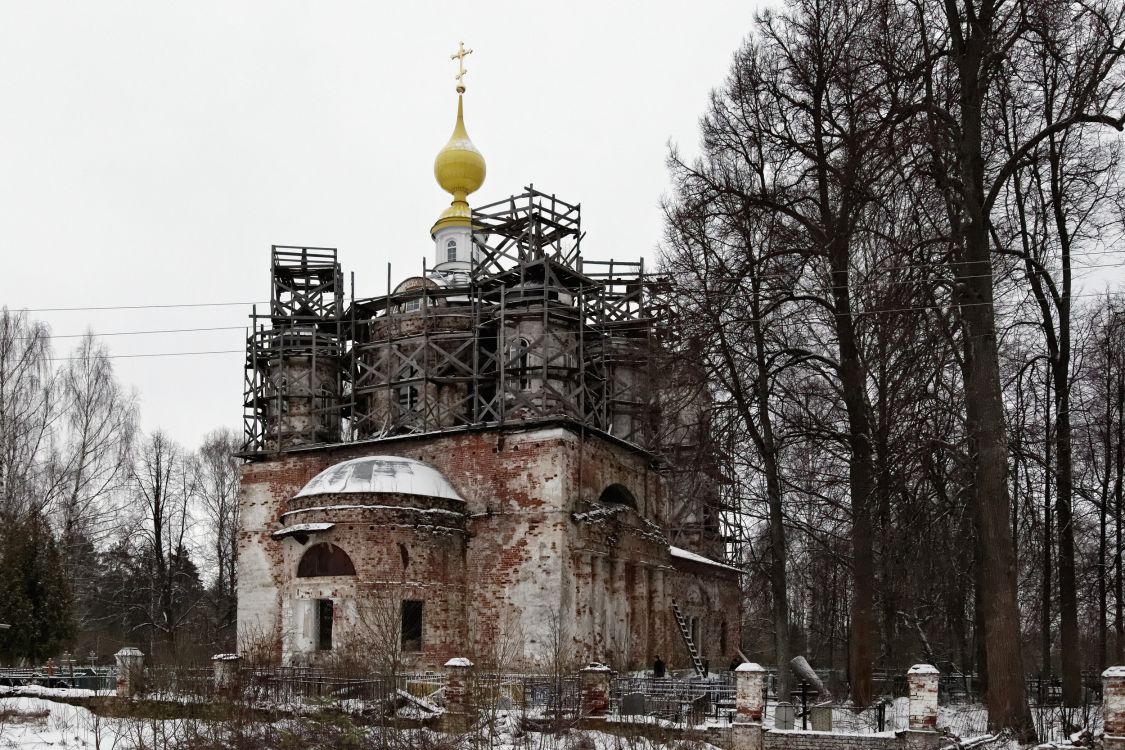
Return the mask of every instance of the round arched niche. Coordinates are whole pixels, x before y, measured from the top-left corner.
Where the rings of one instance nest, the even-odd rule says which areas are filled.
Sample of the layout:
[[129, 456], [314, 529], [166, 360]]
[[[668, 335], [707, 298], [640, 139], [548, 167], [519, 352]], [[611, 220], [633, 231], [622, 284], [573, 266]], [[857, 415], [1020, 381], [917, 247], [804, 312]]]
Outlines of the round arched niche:
[[318, 543], [310, 547], [299, 560], [296, 578], [310, 578], [330, 576], [356, 576], [356, 570], [350, 557], [340, 546], [329, 543]]
[[618, 483], [610, 485], [604, 489], [599, 497], [599, 503], [615, 505], [624, 505], [636, 509], [638, 508], [636, 499], [626, 486]]

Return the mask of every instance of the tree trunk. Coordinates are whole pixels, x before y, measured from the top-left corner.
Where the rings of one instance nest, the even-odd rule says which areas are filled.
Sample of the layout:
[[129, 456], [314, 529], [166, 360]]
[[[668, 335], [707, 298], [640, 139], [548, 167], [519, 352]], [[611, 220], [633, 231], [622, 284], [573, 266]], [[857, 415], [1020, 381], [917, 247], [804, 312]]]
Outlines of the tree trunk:
[[1069, 387], [1059, 388], [1056, 382], [1057, 409], [1056, 436], [1056, 514], [1058, 525], [1058, 567], [1060, 612], [1061, 668], [1064, 705], [1073, 707], [1081, 704], [1081, 659], [1077, 615], [1077, 598], [1075, 578], [1075, 554], [1071, 499], [1072, 483], [1072, 445], [1069, 408]]
[[1115, 635], [1115, 664], [1125, 664], [1125, 595], [1125, 589], [1122, 565], [1123, 561], [1123, 491], [1125, 491], [1125, 372], [1119, 362], [1116, 383], [1116, 405], [1117, 409], [1115, 477], [1114, 484], [1115, 518]]
[[[787, 553], [782, 500], [781, 474], [769, 411], [768, 378], [761, 377], [758, 386], [759, 412], [761, 424], [764, 450], [762, 455], [766, 478], [769, 520], [770, 550], [770, 577], [774, 635], [780, 695], [787, 696], [792, 686], [789, 664], [792, 654], [789, 632], [789, 609], [788, 605], [786, 559]], [[764, 348], [759, 347], [760, 372], [765, 372]]]
[[1041, 658], [1040, 673], [1044, 678], [1052, 672], [1051, 653], [1052, 649], [1053, 551], [1053, 517], [1051, 477], [1051, 380], [1049, 375], [1045, 383], [1046, 393], [1044, 400], [1044, 458], [1042, 568], [1041, 591], [1041, 634]]
[[857, 347], [848, 296], [846, 250], [841, 258], [835, 252], [833, 282], [836, 291], [837, 335], [839, 341], [841, 386], [848, 416], [850, 452], [849, 471], [850, 504], [852, 519], [852, 558], [853, 595], [851, 615], [850, 662], [852, 703], [858, 707], [867, 707], [873, 698], [873, 646], [875, 638], [873, 535], [871, 529], [872, 505], [875, 500], [874, 462], [869, 417], [865, 396], [865, 378]]
[[[953, 56], [958, 67], [960, 123], [957, 158], [966, 222], [963, 238], [964, 262], [955, 265], [959, 286], [960, 317], [964, 328], [967, 377], [965, 385], [967, 426], [972, 456], [982, 548], [981, 584], [989, 683], [988, 700], [990, 728], [1014, 730], [1021, 742], [1034, 742], [1035, 731], [1026, 694], [1017, 586], [1015, 545], [1009, 522], [1008, 458], [996, 331], [985, 183], [985, 160], [983, 154], [983, 104], [990, 76], [985, 58], [993, 53], [995, 31], [991, 27], [995, 8], [988, 2], [970, 28], [969, 33], [954, 45]], [[947, 21], [960, 32], [960, 19], [954, 10]]]

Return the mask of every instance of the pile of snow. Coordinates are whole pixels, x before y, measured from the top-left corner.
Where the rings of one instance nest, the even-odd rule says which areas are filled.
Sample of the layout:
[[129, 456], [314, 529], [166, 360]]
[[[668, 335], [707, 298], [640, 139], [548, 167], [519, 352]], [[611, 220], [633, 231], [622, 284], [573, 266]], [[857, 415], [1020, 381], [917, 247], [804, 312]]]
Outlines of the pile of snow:
[[54, 750], [58, 748], [99, 748], [108, 749], [132, 747], [137, 739], [129, 736], [134, 727], [128, 722], [97, 717], [87, 709], [36, 697], [0, 698], [0, 748], [19, 748], [23, 750]]

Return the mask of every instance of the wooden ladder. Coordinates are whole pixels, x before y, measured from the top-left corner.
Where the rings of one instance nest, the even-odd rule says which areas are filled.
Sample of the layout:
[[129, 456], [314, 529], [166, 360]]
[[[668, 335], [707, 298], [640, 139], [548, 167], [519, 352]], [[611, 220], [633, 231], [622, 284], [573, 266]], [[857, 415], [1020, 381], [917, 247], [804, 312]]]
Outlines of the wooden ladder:
[[696, 674], [701, 677], [705, 677], [702, 661], [693, 640], [685, 618], [682, 613], [675, 600], [672, 600], [672, 610], [681, 633], [684, 643], [692, 661]]

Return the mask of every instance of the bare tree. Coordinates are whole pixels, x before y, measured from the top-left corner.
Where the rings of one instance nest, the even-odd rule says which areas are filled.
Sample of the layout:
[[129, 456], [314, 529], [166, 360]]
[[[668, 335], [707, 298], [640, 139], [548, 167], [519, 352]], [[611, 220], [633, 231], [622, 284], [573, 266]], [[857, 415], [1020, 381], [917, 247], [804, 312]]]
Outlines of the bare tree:
[[60, 372], [58, 382], [59, 396], [63, 403], [61, 424], [63, 439], [55, 471], [60, 480], [52, 507], [65, 553], [69, 555], [81, 541], [100, 542], [110, 530], [113, 516], [112, 496], [125, 485], [136, 420], [135, 396], [125, 391], [115, 378], [106, 347], [90, 334], [86, 335]]
[[32, 321], [22, 312], [12, 312], [4, 308], [0, 310], [0, 512], [7, 523], [43, 511], [48, 496], [45, 463], [53, 447], [59, 412], [55, 378], [49, 363], [50, 342], [47, 327], [43, 324]]
[[196, 461], [177, 444], [159, 430], [145, 436], [140, 443], [133, 470], [133, 491], [140, 513], [138, 530], [142, 541], [142, 554], [152, 573], [147, 581], [145, 623], [153, 638], [152, 650], [158, 642], [167, 646], [174, 657], [177, 650], [177, 634], [199, 604], [199, 593], [185, 590], [184, 579], [189, 561], [188, 550], [189, 544], [188, 531], [191, 520], [191, 506], [198, 490], [198, 467]]
[[[776, 381], [781, 372], [810, 355], [786, 344], [780, 314], [791, 294], [785, 271], [792, 271], [792, 261], [772, 241], [774, 232], [785, 232], [765, 215], [748, 209], [743, 202], [708, 188], [720, 178], [714, 173], [722, 168], [722, 157], [716, 154], [716, 163], [696, 165], [692, 170], [674, 168], [677, 181], [677, 199], [666, 204], [667, 242], [663, 265], [673, 281], [681, 346], [679, 356], [689, 361], [685, 366], [700, 366], [716, 387], [718, 400], [727, 406], [758, 460], [750, 463], [764, 478], [769, 561], [765, 567], [770, 583], [773, 638], [781, 692], [787, 694], [791, 685], [788, 663], [791, 658], [786, 536], [781, 461], [782, 441], [775, 435]], [[740, 514], [743, 523], [749, 523], [754, 510], [742, 507]], [[730, 471], [739, 472], [734, 455], [728, 461]], [[706, 171], [709, 180], [696, 177]]]
[[226, 648], [233, 644], [236, 609], [237, 576], [236, 569], [237, 544], [239, 524], [238, 509], [238, 492], [240, 480], [240, 461], [235, 455], [240, 447], [240, 439], [233, 429], [226, 428], [208, 432], [198, 452], [200, 474], [199, 497], [203, 518], [209, 527], [210, 548], [209, 553], [210, 562], [214, 565], [215, 579], [212, 605], [220, 636]]

